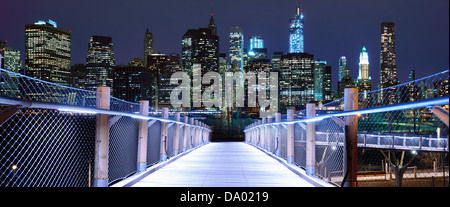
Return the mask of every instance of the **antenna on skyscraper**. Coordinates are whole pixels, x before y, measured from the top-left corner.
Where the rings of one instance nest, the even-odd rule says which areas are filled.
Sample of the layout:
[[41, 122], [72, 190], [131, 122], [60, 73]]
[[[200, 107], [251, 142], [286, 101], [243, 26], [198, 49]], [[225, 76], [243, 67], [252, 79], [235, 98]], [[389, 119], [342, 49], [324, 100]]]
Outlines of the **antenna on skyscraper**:
[[213, 15], [213, 3], [211, 3], [210, 8], [210, 13], [212, 17]]

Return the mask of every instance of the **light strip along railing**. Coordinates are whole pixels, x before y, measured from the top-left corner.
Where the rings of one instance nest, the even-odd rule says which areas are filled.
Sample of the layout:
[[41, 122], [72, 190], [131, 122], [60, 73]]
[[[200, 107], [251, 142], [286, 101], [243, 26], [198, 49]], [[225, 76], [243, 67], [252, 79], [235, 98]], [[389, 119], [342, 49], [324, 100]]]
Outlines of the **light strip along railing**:
[[[149, 116], [152, 110], [148, 104], [127, 102], [110, 96], [109, 88], [105, 91], [87, 91], [42, 81], [1, 69], [0, 87], [0, 150], [2, 155], [0, 169], [0, 187], [15, 186], [85, 186], [107, 186], [132, 174], [144, 171], [155, 163], [162, 162], [177, 154], [202, 145], [209, 142], [212, 131], [210, 127], [192, 117], [179, 117], [180, 113], [175, 113], [175, 117], [169, 117], [167, 107], [161, 111], [161, 117]], [[71, 101], [67, 102], [63, 97], [82, 95], [86, 91], [89, 102]], [[55, 88], [59, 89], [57, 93], [60, 99], [52, 98]], [[103, 101], [110, 102], [104, 106]], [[29, 88], [28, 85], [37, 85]]]
[[[261, 127], [273, 125], [282, 125], [293, 124], [313, 122], [320, 121], [329, 118], [344, 116], [360, 115], [364, 114], [384, 112], [400, 110], [427, 107], [432, 107], [438, 105], [444, 105], [449, 104], [449, 96], [444, 97], [425, 100], [409, 103], [405, 103], [393, 105], [382, 106], [374, 108], [363, 109], [347, 111], [325, 114], [321, 115], [311, 118], [307, 118], [299, 120], [287, 121], [283, 121], [272, 123], [259, 124], [258, 127]], [[245, 133], [249, 128], [244, 130]]]
[[[22, 107], [27, 108], [52, 109], [57, 110], [64, 112], [84, 113], [89, 114], [103, 114], [119, 116], [127, 116], [138, 119], [147, 120], [152, 120], [182, 125], [192, 127], [201, 127], [195, 125], [169, 119], [160, 118], [160, 117], [142, 115], [137, 113], [126, 112], [116, 111], [105, 109], [89, 107], [78, 106], [62, 104], [54, 103], [42, 102], [25, 100], [21, 99], [6, 97], [0, 97], [0, 104], [3, 104]], [[213, 132], [209, 127], [206, 131]]]
[[[360, 130], [358, 120], [364, 123], [366, 115], [391, 113], [398, 114], [405, 111], [418, 110], [426, 110], [435, 115], [436, 122], [440, 119], [447, 127], [443, 130], [448, 131], [448, 111], [440, 107], [448, 108], [449, 101], [448, 90], [448, 70], [443, 72], [400, 85], [365, 93], [357, 93], [357, 89], [348, 89], [344, 98], [327, 104], [314, 107], [315, 111], [308, 116], [308, 109], [303, 111], [295, 112], [288, 110], [286, 119], [280, 119], [274, 122], [269, 118], [260, 120], [246, 127], [244, 131], [247, 142], [269, 151], [270, 147], [265, 140], [270, 139], [266, 134], [270, 134], [272, 129], [276, 129], [276, 139], [287, 140], [287, 150], [295, 151], [301, 155], [294, 154], [294, 163], [289, 156], [281, 156], [289, 162], [306, 168], [306, 173], [324, 178], [330, 176], [335, 177], [327, 180], [342, 186], [356, 186], [356, 163], [345, 163], [349, 156], [356, 157], [357, 147], [373, 147], [373, 145], [368, 145], [361, 135], [373, 136], [364, 131], [359, 132], [354, 129]], [[408, 139], [414, 139], [398, 133], [401, 131], [395, 131], [396, 135], [391, 134], [392, 146], [387, 146], [389, 150], [405, 150], [435, 151], [448, 152], [448, 134], [446, 139], [439, 139], [435, 146], [422, 147], [422, 135], [413, 137], [420, 139], [419, 147], [414, 146], [407, 149], [403, 149]], [[349, 140], [355, 144], [351, 144], [350, 154], [344, 155], [344, 162], [340, 169], [352, 171], [340, 175], [342, 182], [337, 181], [335, 175], [337, 171], [335, 166], [323, 166], [326, 168], [330, 167], [336, 169], [317, 169], [317, 174], [313, 172], [315, 167], [321, 168], [321, 163], [329, 159], [324, 155], [329, 154], [328, 146], [333, 152], [338, 147], [344, 148], [341, 154], [347, 154], [347, 148]], [[382, 91], [396, 91], [396, 96], [390, 95], [397, 101], [384, 102], [374, 98], [369, 101], [364, 101], [364, 95], [378, 93]], [[309, 159], [316, 159], [314, 153], [322, 153], [322, 160], [316, 162], [316, 166], [308, 165], [308, 155], [312, 149], [308, 150], [308, 143], [314, 143], [317, 135], [317, 146], [322, 145], [315, 149]], [[406, 86], [420, 91], [412, 91], [412, 93], [421, 93], [421, 97], [417, 99], [401, 97], [407, 95]], [[316, 130], [312, 139], [308, 140], [308, 128], [309, 124], [315, 124]], [[394, 137], [403, 139], [403, 146], [394, 148]], [[341, 130], [338, 126], [326, 127], [322, 125], [338, 125], [347, 127]], [[423, 141], [431, 142], [434, 138], [424, 138]], [[356, 120], [349, 126], [355, 126], [347, 128], [350, 120]], [[377, 103], [365, 108], [367, 103]], [[282, 126], [282, 133], [277, 132], [281, 129], [276, 126]], [[306, 148], [306, 152], [302, 152], [302, 148]], [[419, 84], [421, 87], [412, 87]], [[328, 142], [323, 145], [323, 140]], [[302, 163], [297, 163], [300, 158]], [[335, 156], [334, 160], [340, 158]], [[377, 135], [382, 137], [387, 135]], [[328, 138], [333, 135], [333, 139]], [[348, 175], [350, 179], [346, 181]], [[445, 140], [447, 143], [440, 142]]]

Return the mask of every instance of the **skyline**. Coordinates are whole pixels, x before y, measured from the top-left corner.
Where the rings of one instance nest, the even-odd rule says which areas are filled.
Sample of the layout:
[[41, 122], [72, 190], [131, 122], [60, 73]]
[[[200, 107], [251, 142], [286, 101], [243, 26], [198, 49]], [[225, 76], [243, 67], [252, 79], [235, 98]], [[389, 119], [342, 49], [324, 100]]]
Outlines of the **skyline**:
[[[239, 26], [244, 32], [244, 46], [248, 48], [248, 37], [254, 35], [262, 36], [269, 56], [278, 51], [287, 53], [289, 48], [289, 19], [295, 16], [297, 1], [292, 0], [279, 2], [263, 1], [201, 1], [191, 2], [177, 1], [152, 3], [135, 1], [120, 2], [100, 0], [96, 1], [68, 2], [61, 3], [51, 0], [36, 2], [22, 0], [16, 1], [7, 1], [1, 6], [5, 8], [4, 15], [11, 18], [0, 18], [0, 24], [4, 28], [0, 32], [0, 40], [6, 40], [9, 47], [21, 51], [21, 60], [24, 61], [24, 26], [42, 20], [46, 21], [50, 19], [58, 23], [58, 28], [71, 31], [72, 56], [71, 65], [79, 63], [85, 64], [89, 38], [94, 35], [111, 36], [114, 44], [117, 65], [125, 65], [135, 57], [142, 58], [144, 48], [143, 44], [146, 27], [154, 36], [155, 51], [166, 54], [175, 53], [181, 54], [181, 38], [188, 29], [207, 27], [212, 9], [219, 36], [219, 52], [229, 54], [229, 27]], [[372, 87], [376, 89], [380, 76], [380, 29], [382, 21], [395, 21], [397, 29], [396, 45], [398, 77], [401, 83], [408, 81], [408, 74], [411, 69], [415, 69], [417, 78], [424, 77], [448, 69], [449, 42], [448, 1], [435, 0], [431, 2], [420, 0], [410, 1], [406, 4], [400, 1], [361, 2], [352, 0], [340, 1], [300, 1], [304, 16], [304, 36], [305, 52], [314, 55], [315, 59], [325, 61], [332, 66], [333, 90], [337, 88], [338, 66], [340, 56], [346, 56], [352, 78], [357, 79], [359, 53], [362, 47], [366, 47], [369, 57], [369, 72], [373, 82]], [[101, 12], [97, 12], [103, 3], [107, 3]], [[149, 12], [142, 12], [149, 7], [154, 8]], [[87, 21], [92, 17], [95, 21]]]

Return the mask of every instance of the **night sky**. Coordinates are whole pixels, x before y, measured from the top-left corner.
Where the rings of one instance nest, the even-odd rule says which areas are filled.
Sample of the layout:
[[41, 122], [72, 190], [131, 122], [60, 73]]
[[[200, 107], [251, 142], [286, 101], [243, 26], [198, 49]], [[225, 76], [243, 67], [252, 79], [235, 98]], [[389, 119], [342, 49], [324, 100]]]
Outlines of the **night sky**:
[[181, 54], [181, 38], [187, 30], [208, 26], [211, 11], [213, 11], [220, 41], [220, 52], [228, 54], [228, 33], [230, 27], [239, 26], [244, 30], [245, 44], [248, 48], [248, 35], [262, 35], [270, 57], [275, 51], [288, 52], [288, 21], [295, 13], [295, 5], [300, 2], [304, 11], [304, 26], [305, 52], [314, 54], [315, 58], [327, 61], [333, 71], [333, 88], [337, 89], [338, 67], [339, 56], [346, 55], [352, 78], [357, 78], [359, 54], [364, 45], [369, 52], [370, 72], [375, 89], [379, 81], [380, 27], [381, 21], [396, 21], [396, 42], [397, 64], [399, 80], [405, 82], [411, 69], [416, 69], [416, 79], [449, 69], [449, 0], [286, 0], [229, 0], [225, 1], [213, 0], [126, 0], [91, 0], [73, 1], [51, 0], [2, 0], [0, 4], [0, 40], [8, 40], [8, 46], [21, 51], [24, 60], [24, 32], [25, 24], [32, 24], [37, 21], [51, 19], [57, 22], [59, 28], [72, 31], [72, 64], [85, 63], [86, 53], [90, 36], [95, 35], [111, 36], [113, 40], [117, 65], [124, 64], [136, 57], [143, 58], [143, 41], [145, 29], [148, 28], [154, 34], [155, 52]]

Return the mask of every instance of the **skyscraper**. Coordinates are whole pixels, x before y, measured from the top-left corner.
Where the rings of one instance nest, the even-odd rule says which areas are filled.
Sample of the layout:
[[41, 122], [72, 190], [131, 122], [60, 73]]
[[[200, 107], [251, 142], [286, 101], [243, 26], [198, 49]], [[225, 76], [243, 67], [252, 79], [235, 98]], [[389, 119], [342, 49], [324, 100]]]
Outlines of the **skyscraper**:
[[279, 74], [279, 90], [280, 94], [279, 98], [280, 106], [280, 110], [283, 111], [287, 108], [305, 109], [307, 103], [314, 100], [314, 71], [313, 73], [314, 65], [314, 55], [305, 53], [289, 53], [281, 57], [281, 66]]
[[241, 28], [237, 26], [235, 27], [230, 28], [229, 39], [230, 42], [229, 47], [229, 53], [230, 59], [231, 71], [243, 71], [244, 61], [244, 39], [243, 32], [242, 28]]
[[147, 27], [144, 37], [144, 67], [148, 67], [147, 62], [147, 56], [154, 53], [154, 48], [153, 35], [150, 31], [149, 33], [149, 29]]
[[262, 37], [263, 36], [255, 35], [249, 37], [249, 48], [248, 53], [249, 59], [254, 59], [254, 58], [258, 59], [263, 58], [267, 58], [267, 48], [264, 48], [264, 41]]
[[392, 86], [398, 83], [396, 67], [395, 39], [395, 35], [396, 31], [395, 26], [395, 22], [381, 22], [381, 40], [380, 63], [380, 87], [384, 88]]
[[95, 90], [99, 86], [106, 86], [113, 87], [113, 69], [115, 65], [115, 61], [113, 45], [111, 37], [101, 36], [91, 36], [89, 41], [86, 62], [86, 90]]
[[289, 53], [302, 53], [304, 52], [304, 48], [303, 23], [303, 11], [300, 6], [301, 5], [297, 5], [296, 9], [296, 13], [294, 17], [290, 19], [289, 26]]
[[332, 101], [331, 72], [331, 66], [327, 66], [327, 62], [318, 60], [314, 62], [314, 101], [321, 101], [325, 103], [328, 102]]
[[164, 65], [162, 72], [158, 77], [159, 77], [158, 86], [158, 106], [161, 107], [167, 107], [171, 108], [172, 107], [170, 101], [170, 95], [172, 91], [172, 90], [177, 86], [170, 83], [170, 79], [173, 73], [183, 71], [181, 70], [180, 55], [177, 53], [171, 53], [168, 57], [166, 62]]
[[1, 68], [12, 71], [18, 73], [22, 72], [22, 63], [20, 59], [20, 54], [21, 54], [19, 50], [15, 50], [6, 46], [7, 41], [1, 41], [0, 39], [0, 47], [1, 61], [0, 68]]
[[347, 61], [346, 56], [341, 56], [339, 60], [339, 67], [338, 86], [338, 92], [337, 96], [340, 98], [344, 96], [344, 89], [347, 87], [354, 87], [354, 83], [351, 77], [349, 68], [347, 64]]
[[358, 91], [361, 92], [366, 92], [371, 90], [371, 86], [372, 82], [371, 83], [371, 78], [369, 75], [369, 60], [368, 53], [365, 47], [363, 47], [361, 53], [360, 52], [359, 65], [359, 74], [356, 83], [357, 83]]
[[155, 90], [154, 75], [151, 71], [144, 67], [140, 66], [114, 66], [114, 78], [112, 90], [113, 96], [117, 98], [125, 100], [130, 102], [139, 103], [140, 100], [147, 100], [151, 101], [154, 100], [155, 94]]
[[208, 27], [209, 28], [190, 29], [183, 35], [182, 40], [182, 67], [184, 71], [188, 72], [191, 76], [193, 64], [201, 64], [202, 75], [210, 71], [218, 71], [219, 67], [219, 38], [216, 34], [217, 30], [214, 21], [213, 16], [211, 16], [210, 23]]
[[50, 20], [47, 22], [43, 21], [39, 21], [33, 24], [29, 24], [25, 25], [25, 75], [47, 81], [63, 85], [69, 86], [71, 51], [71, 32], [58, 28], [56, 22]]

